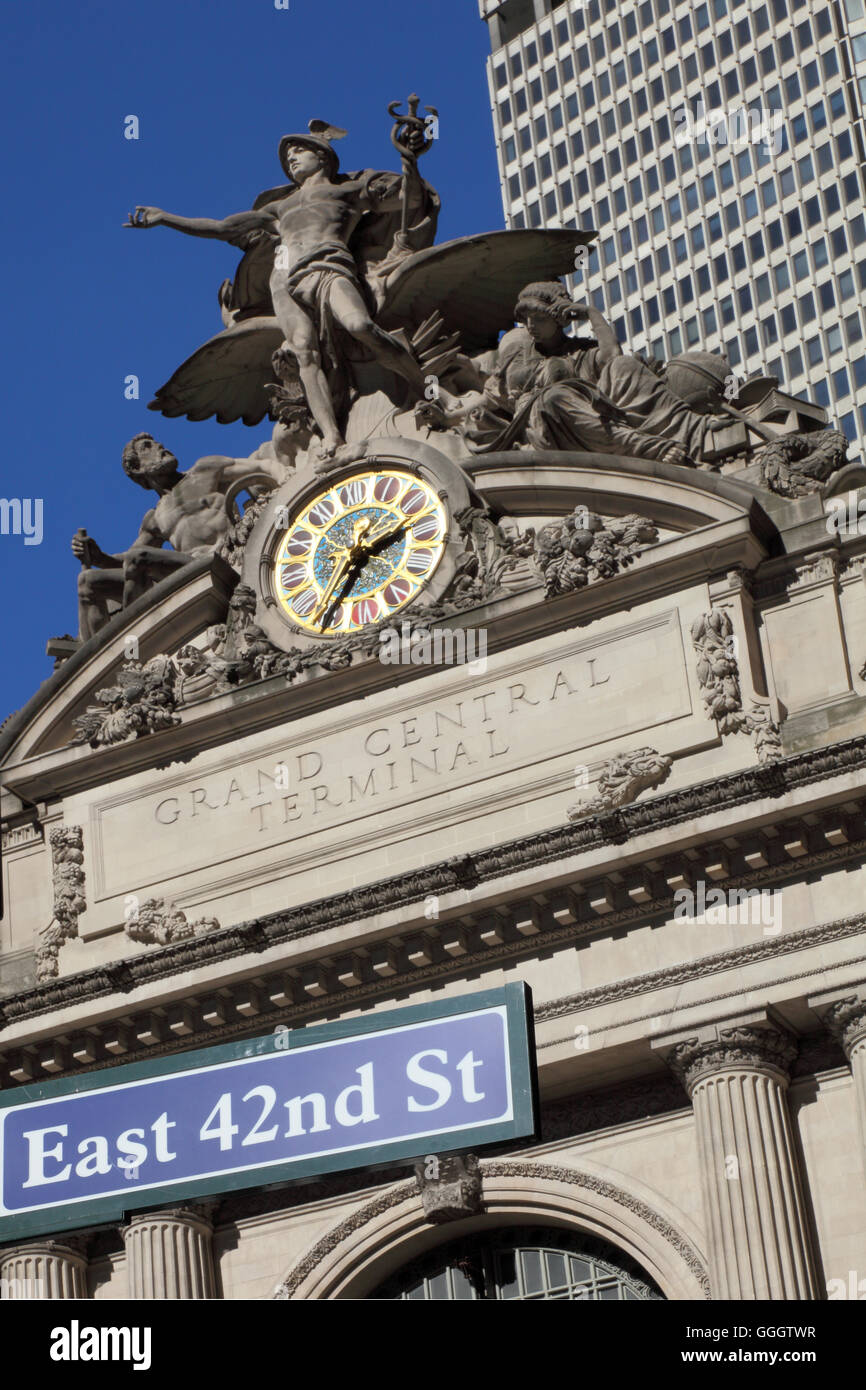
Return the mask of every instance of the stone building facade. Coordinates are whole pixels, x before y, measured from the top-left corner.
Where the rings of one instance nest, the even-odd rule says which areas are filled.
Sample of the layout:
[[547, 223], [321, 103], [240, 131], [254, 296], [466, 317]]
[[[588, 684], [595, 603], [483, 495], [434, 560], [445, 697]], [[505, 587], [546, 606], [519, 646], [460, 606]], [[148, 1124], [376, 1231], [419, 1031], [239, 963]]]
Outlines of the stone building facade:
[[[536, 1144], [468, 1163], [450, 1221], [436, 1220], [436, 1183], [404, 1170], [359, 1173], [131, 1214], [125, 1223], [29, 1241], [0, 1250], [3, 1287], [36, 1278], [52, 1297], [238, 1299], [519, 1296], [473, 1272], [494, 1250], [568, 1252], [595, 1272], [560, 1286], [527, 1274], [519, 1297], [814, 1300], [861, 1268], [866, 1237], [866, 980], [863, 903], [866, 542], [827, 526], [828, 502], [816, 494], [783, 500], [744, 478], [636, 460], [523, 453], [482, 457], [466, 469], [467, 484], [523, 535], [583, 507], [608, 517], [641, 514], [658, 534], [638, 555], [557, 593], [550, 566], [530, 556], [511, 566], [515, 580], [449, 620], [486, 632], [486, 656], [470, 664], [389, 664], [368, 653], [287, 675], [284, 668], [184, 701], [181, 653], [224, 617], [239, 575], [214, 555], [178, 569], [67, 659], [4, 730], [4, 914], [0, 960], [3, 1087], [11, 1088], [271, 1031], [524, 980], [533, 992], [542, 1125]], [[363, 467], [429, 466], [428, 447], [392, 442]], [[120, 703], [104, 696], [119, 668], [148, 672]], [[480, 544], [467, 519], [454, 530], [465, 555]], [[485, 553], [515, 554], [502, 524]], [[141, 659], [123, 664], [134, 635]]]
[[405, 116], [391, 103], [402, 173], [338, 173], [337, 128], [318, 120], [278, 146], [287, 183], [221, 223], [137, 207], [129, 227], [164, 225], [229, 240], [245, 257], [219, 296], [224, 328], [178, 368], [150, 405], [171, 417], [273, 420], [273, 434], [246, 460], [207, 455], [187, 470], [148, 433], [122, 450], [127, 478], [158, 495], [132, 548], [114, 556], [78, 531], [80, 635], [50, 640], [57, 669], [1, 728], [4, 916], [0, 920], [0, 1085], [7, 1103], [41, 1098], [45, 1083], [112, 1077], [119, 1064], [160, 1065], [202, 1048], [523, 983], [532, 993], [540, 1120], [532, 1142], [382, 1170], [370, 1168], [163, 1202], [134, 1181], [122, 1220], [64, 1224], [30, 1239], [0, 1238], [0, 1295], [106, 1299], [817, 1299], [858, 1287], [866, 1249], [866, 975], [864, 895], [866, 728], [866, 476], [820, 407], [785, 394], [774, 379], [750, 380], [730, 406], [731, 362], [703, 351], [652, 365], [625, 351], [597, 307], [575, 303], [562, 283], [592, 233], [524, 228], [433, 244], [439, 199], [416, 169], [433, 138], [413, 96]]

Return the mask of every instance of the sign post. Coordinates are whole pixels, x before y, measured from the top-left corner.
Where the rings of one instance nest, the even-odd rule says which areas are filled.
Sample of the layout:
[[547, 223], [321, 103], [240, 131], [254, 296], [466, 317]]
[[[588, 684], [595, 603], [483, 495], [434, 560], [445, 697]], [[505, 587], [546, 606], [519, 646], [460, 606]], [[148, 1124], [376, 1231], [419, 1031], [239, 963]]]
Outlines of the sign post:
[[530, 996], [525, 984], [516, 985], [346, 1021], [294, 1030], [0, 1093], [0, 1242], [122, 1219], [126, 1212], [192, 1197], [258, 1186], [270, 1186], [337, 1171], [380, 1166], [457, 1149], [490, 1147], [533, 1138], [536, 1126]]

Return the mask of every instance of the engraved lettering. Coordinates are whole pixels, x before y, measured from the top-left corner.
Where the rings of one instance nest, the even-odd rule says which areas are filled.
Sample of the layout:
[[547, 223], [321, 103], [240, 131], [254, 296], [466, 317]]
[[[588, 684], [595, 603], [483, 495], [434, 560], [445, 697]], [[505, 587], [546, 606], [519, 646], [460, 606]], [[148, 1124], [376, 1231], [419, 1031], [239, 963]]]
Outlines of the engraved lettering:
[[449, 770], [454, 771], [460, 758], [466, 759], [468, 766], [474, 766], [477, 760], [470, 757], [463, 742], [458, 742]]
[[464, 728], [463, 717], [463, 708], [462, 701], [457, 703], [458, 718], [455, 718], [442, 711], [434, 710], [435, 731], [434, 736], [439, 738], [441, 731], [440, 724], [440, 720], [444, 720], [455, 727]]
[[[298, 770], [298, 780], [303, 781], [308, 780], [317, 775], [321, 772], [323, 765], [323, 759], [320, 753], [315, 750], [299, 754], [297, 758]], [[316, 764], [311, 771], [304, 771], [305, 760], [312, 759], [317, 760]]]
[[[368, 790], [372, 796], [376, 796], [376, 791], [374, 779], [375, 773], [375, 768], [371, 768], [368, 773], [367, 778], [364, 784], [363, 788], [359, 786], [354, 775], [349, 775], [349, 802], [352, 803], [355, 799], [356, 790], [360, 798], [367, 794]], [[387, 766], [393, 767], [393, 763]]]
[[438, 755], [439, 749], [437, 745], [431, 751], [433, 758], [433, 766], [431, 767], [414, 757], [410, 757], [410, 779], [413, 786], [416, 782], [415, 770], [416, 766], [424, 771], [438, 775], [439, 771], [438, 762]]
[[509, 713], [514, 714], [517, 703], [524, 702], [530, 705], [535, 706], [539, 705], [541, 701], [531, 699], [526, 693], [526, 688], [524, 683], [517, 683], [509, 687], [509, 692], [510, 704]]
[[557, 673], [552, 692], [549, 698], [549, 702], [555, 701], [558, 697], [558, 692], [561, 685], [569, 695], [576, 693], [570, 685], [563, 672], [560, 669]]
[[[163, 825], [169, 825], [173, 824], [177, 821], [181, 814], [178, 798], [174, 797], [169, 797], [158, 803], [155, 809], [154, 816], [157, 822]], [[160, 814], [163, 807], [168, 807], [172, 802], [175, 808], [174, 812], [167, 812], [165, 817]]]
[[340, 807], [344, 803], [329, 801], [329, 795], [330, 789], [327, 784], [318, 784], [311, 789], [313, 794], [313, 815], [318, 814], [320, 805], [326, 805], [335, 809]]
[[510, 746], [506, 745], [498, 749], [494, 748], [494, 742], [497, 736], [497, 729], [485, 730], [490, 745], [489, 754], [491, 758], [503, 755], [509, 752]]
[[[378, 728], [373, 730], [365, 737], [364, 744], [365, 751], [371, 756], [382, 756], [391, 751], [390, 738], [388, 728]], [[379, 735], [385, 735], [385, 747], [372, 747], [371, 745], [374, 738], [378, 739]]]
[[482, 723], [490, 722], [491, 717], [487, 711], [486, 701], [494, 696], [496, 690], [472, 697], [477, 702], [481, 702], [482, 714]]

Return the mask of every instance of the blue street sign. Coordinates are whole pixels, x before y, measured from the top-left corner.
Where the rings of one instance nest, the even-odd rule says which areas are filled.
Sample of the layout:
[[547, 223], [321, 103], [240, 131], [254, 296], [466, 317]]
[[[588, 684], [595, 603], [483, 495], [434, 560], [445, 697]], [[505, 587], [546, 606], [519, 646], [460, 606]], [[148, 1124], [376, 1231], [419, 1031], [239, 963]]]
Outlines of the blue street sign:
[[297, 1030], [0, 1093], [0, 1242], [123, 1218], [124, 1212], [190, 1197], [288, 1181], [346, 1169], [372, 1167], [436, 1153], [501, 1144], [535, 1135], [535, 1117], [528, 989], [522, 984], [335, 1024]]

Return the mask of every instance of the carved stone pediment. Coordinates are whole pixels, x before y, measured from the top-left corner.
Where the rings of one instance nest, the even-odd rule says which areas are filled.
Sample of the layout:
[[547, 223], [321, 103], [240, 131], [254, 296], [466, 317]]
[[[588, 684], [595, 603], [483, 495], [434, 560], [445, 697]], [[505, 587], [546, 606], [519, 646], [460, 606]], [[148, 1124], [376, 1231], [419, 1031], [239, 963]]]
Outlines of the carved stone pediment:
[[80, 645], [38, 689], [27, 705], [8, 721], [0, 736], [5, 750], [16, 749], [15, 756], [29, 757], [68, 745], [76, 733], [75, 718], [85, 715], [89, 706], [98, 705], [97, 692], [117, 685], [119, 673], [127, 662], [148, 663], [152, 657], [174, 651], [224, 619], [237, 576], [221, 559], [208, 555], [179, 569], [109, 621], [90, 641]]

